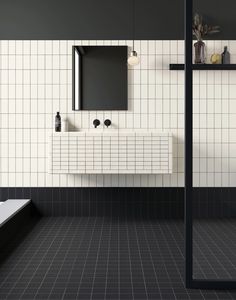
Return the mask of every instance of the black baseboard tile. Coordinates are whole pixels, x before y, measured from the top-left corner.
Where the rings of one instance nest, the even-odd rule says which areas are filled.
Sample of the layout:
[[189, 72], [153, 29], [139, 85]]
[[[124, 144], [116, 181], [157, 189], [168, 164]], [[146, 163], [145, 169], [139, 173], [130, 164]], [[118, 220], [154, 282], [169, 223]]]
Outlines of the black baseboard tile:
[[[184, 214], [184, 188], [180, 187], [147, 188], [145, 187], [130, 188], [126, 187], [98, 187], [100, 188], [86, 187], [81, 188], [73, 187], [69, 188], [63, 187], [28, 187], [24, 188], [4, 187], [0, 189], [0, 202], [10, 198], [20, 199], [27, 198], [31, 199], [36, 210], [43, 216], [92, 216], [137, 217], [164, 218], [183, 218]], [[193, 188], [193, 209], [195, 217], [236, 217], [236, 202], [234, 201], [236, 194], [236, 188]]]

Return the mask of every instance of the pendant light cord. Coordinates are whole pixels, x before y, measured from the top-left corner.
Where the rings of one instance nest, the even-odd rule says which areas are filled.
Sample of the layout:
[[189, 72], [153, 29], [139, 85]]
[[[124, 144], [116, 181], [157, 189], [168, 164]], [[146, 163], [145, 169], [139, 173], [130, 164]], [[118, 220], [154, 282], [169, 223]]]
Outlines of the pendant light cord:
[[133, 52], [134, 50], [134, 46], [135, 32], [135, 0], [132, 0], [132, 4], [133, 16]]

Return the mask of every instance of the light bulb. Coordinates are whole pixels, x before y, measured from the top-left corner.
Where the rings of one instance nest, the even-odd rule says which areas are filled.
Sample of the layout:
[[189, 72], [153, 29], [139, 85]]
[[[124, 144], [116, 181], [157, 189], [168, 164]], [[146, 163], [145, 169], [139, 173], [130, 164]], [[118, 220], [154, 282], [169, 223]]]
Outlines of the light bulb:
[[138, 65], [140, 60], [139, 59], [137, 55], [137, 52], [135, 51], [131, 51], [130, 55], [128, 59], [128, 64], [132, 66]]

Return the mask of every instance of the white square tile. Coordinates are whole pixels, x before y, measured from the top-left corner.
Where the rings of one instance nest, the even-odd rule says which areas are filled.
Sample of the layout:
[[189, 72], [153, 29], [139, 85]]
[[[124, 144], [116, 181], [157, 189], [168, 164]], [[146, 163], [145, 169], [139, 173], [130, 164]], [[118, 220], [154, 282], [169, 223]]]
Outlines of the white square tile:
[[[140, 48], [141, 51], [141, 54], [148, 54], [148, 42], [146, 41], [142, 41], [141, 46], [140, 44], [141, 48], [140, 46], [141, 50]], [[136, 43], [135, 46], [136, 48]], [[138, 48], [138, 45], [137, 46]]]
[[60, 56], [58, 55], [53, 55], [52, 58], [52, 65], [54, 70], [58, 70], [60, 67]]
[[231, 99], [235, 98], [236, 100], [236, 85], [230, 85], [229, 88], [229, 98]]
[[1, 53], [4, 54], [8, 55], [9, 53], [9, 41], [7, 40], [2, 40], [1, 43]]
[[155, 70], [156, 68], [156, 56], [154, 55], [149, 55], [147, 60], [148, 62], [148, 66], [146, 67], [150, 70]]
[[46, 55], [45, 58], [45, 66], [46, 70], [52, 70], [53, 68], [53, 56], [51, 55]]
[[148, 85], [144, 84], [142, 85], [141, 86], [141, 98], [144, 99], [142, 98], [147, 99], [148, 97]]
[[156, 85], [149, 85], [148, 88], [148, 98], [151, 99], [155, 99], [156, 97]]
[[232, 113], [236, 113], [236, 99], [231, 99], [233, 100], [229, 100], [229, 111]]
[[8, 43], [8, 54], [11, 55], [15, 55], [16, 53], [16, 41], [12, 40], [9, 40]]
[[45, 41], [41, 40], [40, 39], [37, 43], [37, 54], [42, 55], [46, 54], [45, 53]]
[[146, 70], [147, 68], [148, 70], [148, 60], [149, 56], [147, 55], [141, 55], [140, 58], [140, 69]]
[[148, 74], [147, 70], [141, 70], [140, 83], [143, 84], [147, 84], [148, 82]]
[[33, 55], [37, 55], [38, 53], [38, 41], [32, 41], [31, 39], [30, 44], [30, 54]]
[[16, 68], [16, 56], [12, 55], [11, 54], [8, 58], [8, 63], [7, 68], [8, 66], [9, 70], [15, 70]]
[[148, 75], [148, 83], [151, 84], [155, 84], [156, 76], [155, 75], [155, 71], [153, 70], [149, 70]]

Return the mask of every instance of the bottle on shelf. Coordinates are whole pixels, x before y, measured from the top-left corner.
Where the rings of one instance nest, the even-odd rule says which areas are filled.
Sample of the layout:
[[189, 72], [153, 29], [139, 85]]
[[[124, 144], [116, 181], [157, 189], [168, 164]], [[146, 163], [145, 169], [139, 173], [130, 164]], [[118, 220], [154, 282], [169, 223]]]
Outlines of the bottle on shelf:
[[55, 117], [55, 131], [57, 132], [61, 132], [61, 117], [59, 113], [58, 111]]
[[222, 54], [222, 64], [230, 64], [230, 54], [227, 48], [227, 46], [224, 46], [224, 52]]

